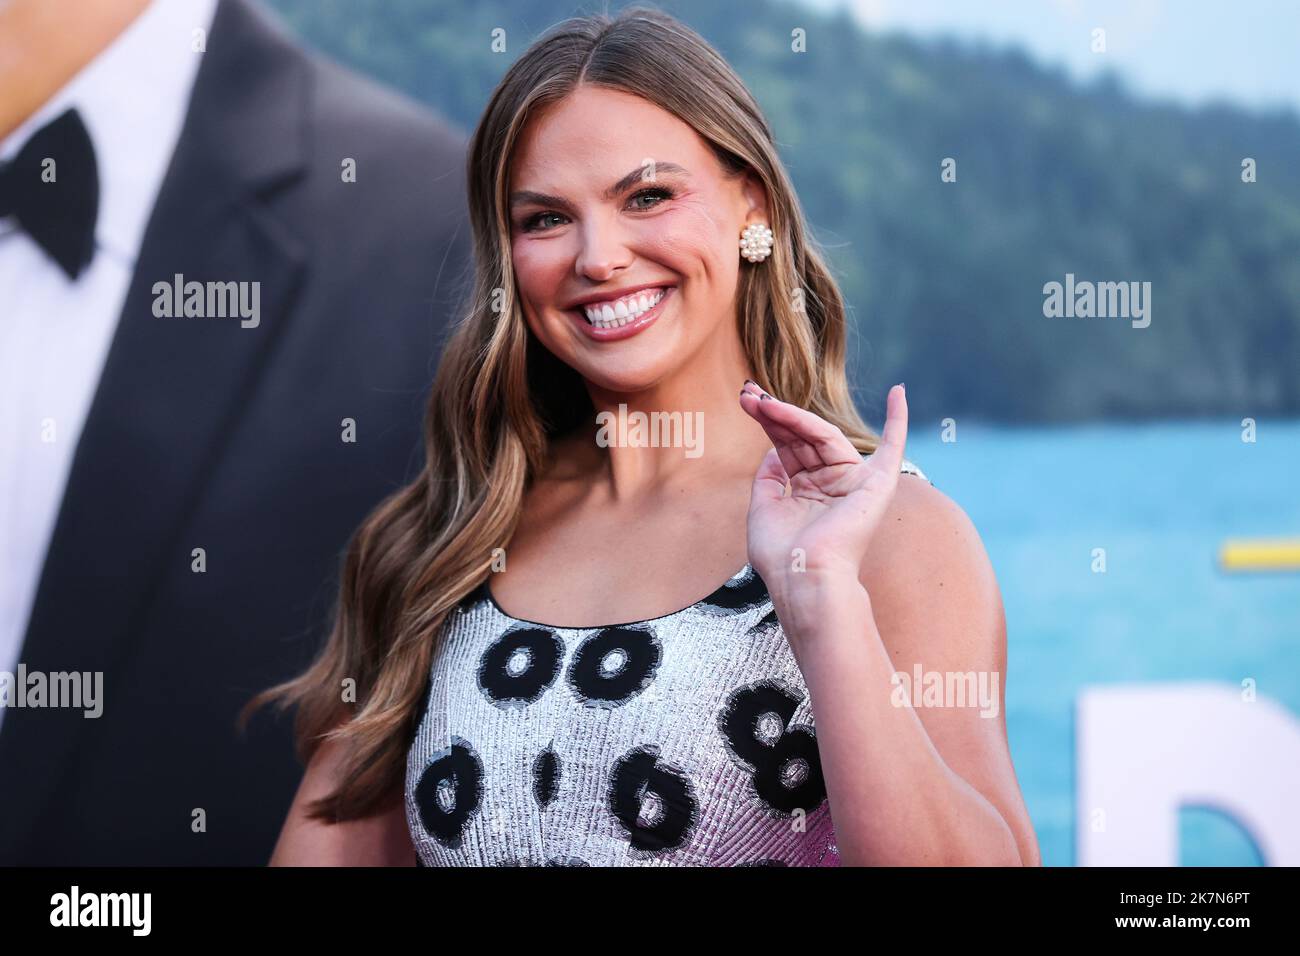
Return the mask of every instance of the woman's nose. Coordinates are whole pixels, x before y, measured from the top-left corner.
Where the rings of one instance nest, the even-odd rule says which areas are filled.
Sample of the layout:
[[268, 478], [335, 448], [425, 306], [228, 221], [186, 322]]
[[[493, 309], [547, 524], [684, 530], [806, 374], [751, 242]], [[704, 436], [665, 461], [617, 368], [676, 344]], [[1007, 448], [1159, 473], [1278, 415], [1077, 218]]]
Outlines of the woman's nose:
[[580, 230], [580, 245], [575, 262], [576, 275], [595, 281], [604, 281], [616, 272], [630, 264], [633, 255], [617, 222], [588, 219]]

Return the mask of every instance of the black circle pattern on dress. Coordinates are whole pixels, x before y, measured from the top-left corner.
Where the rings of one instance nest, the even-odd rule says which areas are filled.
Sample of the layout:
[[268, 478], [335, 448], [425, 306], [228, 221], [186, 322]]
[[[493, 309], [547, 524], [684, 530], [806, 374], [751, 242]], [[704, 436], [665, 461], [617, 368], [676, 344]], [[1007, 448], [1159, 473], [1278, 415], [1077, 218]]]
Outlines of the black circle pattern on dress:
[[538, 755], [533, 765], [534, 794], [539, 805], [545, 807], [554, 799], [558, 789], [558, 782], [560, 771], [560, 764], [558, 756], [553, 747], [548, 747]]
[[568, 681], [585, 704], [617, 706], [629, 701], [651, 683], [662, 656], [660, 644], [653, 630], [642, 627], [612, 627], [602, 629], [582, 642], [575, 652], [568, 670]]
[[719, 717], [719, 728], [733, 755], [751, 773], [755, 792], [767, 806], [784, 814], [792, 814], [799, 809], [809, 813], [827, 798], [815, 735], [810, 727], [789, 724], [802, 698], [773, 680], [765, 680], [741, 688], [730, 695]]
[[721, 586], [713, 593], [700, 602], [699, 609], [709, 612], [740, 613], [756, 608], [769, 599], [770, 595], [762, 578], [752, 567], [747, 567], [742, 574]]
[[448, 848], [458, 848], [466, 822], [478, 809], [482, 800], [482, 764], [472, 745], [463, 738], [453, 737], [451, 746], [437, 753], [422, 773], [415, 789], [415, 799], [422, 825], [428, 834]]
[[[751, 778], [752, 793], [768, 809], [784, 816], [812, 811], [827, 799], [813, 726], [790, 723], [804, 696], [781, 680], [765, 679], [744, 686], [728, 695], [716, 722], [732, 758]], [[654, 854], [675, 851], [688, 844], [701, 814], [696, 787], [680, 767], [661, 762], [656, 744], [641, 744], [617, 759], [607, 778], [607, 808], [623, 828], [633, 849]], [[647, 622], [599, 628], [577, 645], [564, 675], [581, 702], [590, 706], [622, 706], [651, 685], [661, 664], [664, 646]], [[517, 622], [480, 654], [477, 671], [480, 689], [491, 703], [506, 710], [536, 703], [557, 680], [567, 653], [561, 636], [546, 626]], [[452, 746], [432, 756], [412, 793], [420, 820], [429, 836], [448, 848], [460, 849], [468, 823], [481, 808], [484, 790], [484, 764], [469, 742], [453, 735]], [[771, 604], [764, 580], [750, 566], [696, 606], [703, 614], [730, 618]], [[557, 800], [562, 762], [552, 742], [532, 758], [531, 787], [540, 808]], [[508, 859], [503, 866], [589, 866], [577, 857], [555, 856], [541, 860]], [[781, 626], [772, 607], [748, 629], [750, 633]], [[787, 861], [760, 855], [735, 866], [788, 866]], [[425, 687], [424, 713], [430, 708], [433, 686]]]
[[523, 706], [535, 702], [553, 682], [558, 674], [563, 653], [562, 641], [551, 631], [543, 628], [529, 627], [508, 631], [490, 645], [482, 655], [478, 672], [479, 685], [488, 699], [498, 706], [511, 707]]
[[608, 798], [611, 811], [627, 832], [631, 844], [635, 849], [652, 852], [670, 851], [685, 845], [696, 823], [698, 804], [693, 787], [687, 777], [679, 770], [658, 760], [658, 748], [648, 745], [632, 749], [617, 761], [611, 774]]

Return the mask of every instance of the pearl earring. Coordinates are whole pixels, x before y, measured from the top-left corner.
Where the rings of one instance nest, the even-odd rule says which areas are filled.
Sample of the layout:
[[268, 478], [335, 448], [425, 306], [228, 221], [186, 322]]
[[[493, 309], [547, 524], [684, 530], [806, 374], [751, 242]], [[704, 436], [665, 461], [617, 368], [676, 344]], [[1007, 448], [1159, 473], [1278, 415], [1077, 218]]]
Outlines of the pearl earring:
[[754, 223], [749, 225], [743, 230], [739, 244], [742, 256], [751, 262], [760, 262], [767, 258], [773, 249], [774, 241], [774, 235], [771, 229], [764, 223]]

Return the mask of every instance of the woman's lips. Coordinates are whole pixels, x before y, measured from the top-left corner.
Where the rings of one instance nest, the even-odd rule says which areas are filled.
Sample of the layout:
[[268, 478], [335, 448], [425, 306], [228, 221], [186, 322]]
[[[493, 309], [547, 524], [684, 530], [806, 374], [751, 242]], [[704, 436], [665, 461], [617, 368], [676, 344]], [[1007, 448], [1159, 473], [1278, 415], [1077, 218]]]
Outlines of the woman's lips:
[[592, 325], [588, 320], [583, 309], [568, 310], [570, 315], [588, 337], [598, 342], [609, 342], [625, 339], [639, 333], [654, 323], [663, 311], [666, 304], [672, 299], [676, 286], [666, 286], [658, 303], [633, 321], [621, 326], [609, 328], [603, 328]]

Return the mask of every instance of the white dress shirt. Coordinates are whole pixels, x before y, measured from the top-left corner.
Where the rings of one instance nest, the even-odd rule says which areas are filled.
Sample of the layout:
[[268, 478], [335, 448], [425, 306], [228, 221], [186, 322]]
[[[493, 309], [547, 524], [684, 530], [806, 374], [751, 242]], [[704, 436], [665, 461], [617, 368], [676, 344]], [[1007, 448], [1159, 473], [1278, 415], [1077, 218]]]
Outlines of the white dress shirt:
[[[218, 0], [155, 0], [136, 20], [50, 100], [0, 144], [0, 160], [12, 159], [32, 133], [72, 106], [78, 110], [95, 148], [100, 194], [93, 260], [74, 281], [8, 217], [0, 220], [0, 671], [15, 672], [47, 551], [77, 445], [119, 319], [145, 229], [181, 131], [202, 52], [195, 49], [197, 29], [205, 42]], [[86, 555], [87, 566], [112, 555]]]

